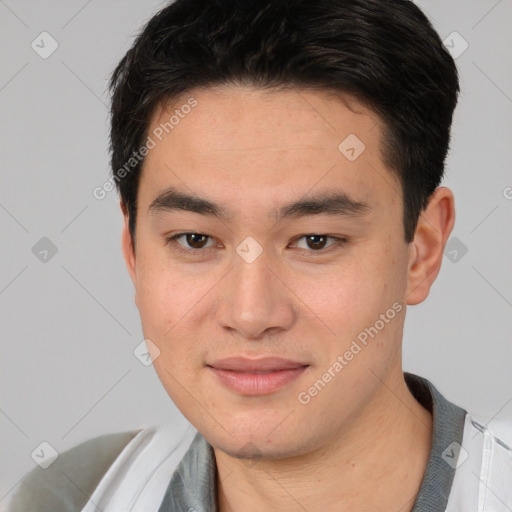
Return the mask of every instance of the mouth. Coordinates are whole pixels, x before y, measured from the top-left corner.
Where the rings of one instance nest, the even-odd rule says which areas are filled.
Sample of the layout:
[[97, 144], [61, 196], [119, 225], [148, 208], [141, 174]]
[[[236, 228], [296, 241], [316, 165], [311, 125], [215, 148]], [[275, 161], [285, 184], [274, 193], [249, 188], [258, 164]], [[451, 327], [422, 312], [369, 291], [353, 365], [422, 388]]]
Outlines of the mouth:
[[296, 379], [310, 366], [304, 363], [275, 357], [270, 357], [259, 359], [251, 359], [240, 357], [233, 357], [216, 361], [206, 366], [222, 385], [238, 394], [250, 396], [267, 395], [282, 388]]

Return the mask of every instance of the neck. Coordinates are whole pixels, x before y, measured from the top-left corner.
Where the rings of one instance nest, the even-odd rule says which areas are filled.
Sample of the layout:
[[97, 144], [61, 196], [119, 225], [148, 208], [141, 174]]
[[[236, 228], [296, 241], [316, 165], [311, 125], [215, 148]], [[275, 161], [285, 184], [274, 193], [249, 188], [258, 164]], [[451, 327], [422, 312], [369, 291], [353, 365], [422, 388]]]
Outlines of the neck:
[[410, 512], [419, 491], [431, 449], [432, 415], [417, 402], [408, 389], [400, 369], [395, 378], [383, 383], [371, 401], [351, 423], [336, 433], [334, 442], [330, 441], [314, 451], [287, 459], [260, 459], [251, 467], [242, 461], [215, 449], [218, 477], [217, 495], [219, 512], [277, 512], [293, 510], [321, 511], [382, 510]]

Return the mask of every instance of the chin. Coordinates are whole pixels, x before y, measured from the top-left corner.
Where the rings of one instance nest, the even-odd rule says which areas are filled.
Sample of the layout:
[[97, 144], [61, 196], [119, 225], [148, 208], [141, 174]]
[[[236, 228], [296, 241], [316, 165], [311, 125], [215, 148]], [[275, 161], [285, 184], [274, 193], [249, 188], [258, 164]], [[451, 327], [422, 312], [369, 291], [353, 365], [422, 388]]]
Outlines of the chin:
[[274, 460], [281, 459], [286, 459], [302, 455], [314, 449], [314, 442], [309, 443], [302, 439], [298, 439], [288, 438], [286, 442], [270, 442], [263, 435], [250, 440], [240, 440], [236, 439], [228, 440], [221, 440], [216, 444], [209, 442], [215, 448], [234, 458], [248, 461], [249, 464], [253, 465], [257, 463], [258, 459]]
[[[302, 454], [314, 449], [321, 444], [322, 440], [315, 432], [306, 421], [292, 421], [288, 422], [281, 417], [277, 421], [274, 414], [267, 422], [256, 412], [252, 418], [247, 417], [242, 421], [225, 421], [222, 426], [209, 424], [203, 430], [200, 425], [196, 427], [210, 444], [215, 448], [234, 458], [241, 459], [280, 459]], [[299, 431], [302, 422], [302, 428], [306, 427], [306, 431]], [[295, 414], [291, 413], [289, 417], [290, 421]]]

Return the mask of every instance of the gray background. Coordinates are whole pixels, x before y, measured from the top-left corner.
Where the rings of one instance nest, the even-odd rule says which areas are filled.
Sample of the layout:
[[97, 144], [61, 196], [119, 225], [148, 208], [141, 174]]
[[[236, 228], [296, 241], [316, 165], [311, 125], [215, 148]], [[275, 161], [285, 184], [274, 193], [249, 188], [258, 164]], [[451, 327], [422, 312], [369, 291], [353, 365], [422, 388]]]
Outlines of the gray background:
[[[44, 440], [60, 452], [98, 434], [142, 428], [161, 421], [185, 421], [165, 393], [151, 366], [145, 367], [132, 353], [143, 338], [133, 288], [122, 259], [120, 240], [122, 220], [115, 191], [98, 201], [91, 192], [108, 178], [108, 111], [107, 78], [142, 25], [165, 3], [152, 1], [38, 1], [0, 0], [0, 70], [1, 162], [0, 219], [2, 223], [2, 261], [0, 277], [0, 305], [2, 313], [1, 403], [0, 412], [2, 474], [0, 500], [1, 510], [27, 471], [36, 465], [30, 454]], [[426, 303], [407, 309], [404, 368], [429, 378], [450, 400], [490, 420], [490, 425], [512, 443], [512, 435], [504, 423], [512, 420], [512, 267], [512, 172], [512, 68], [509, 55], [512, 47], [512, 0], [449, 1], [417, 1], [428, 14], [443, 40], [456, 30], [470, 46], [456, 60], [460, 71], [462, 92], [454, 123], [452, 149], [447, 164], [446, 184], [454, 191], [458, 213], [450, 248], [439, 277]], [[59, 43], [56, 51], [44, 60], [30, 45], [45, 30]], [[44, 236], [58, 248], [43, 259]], [[463, 48], [457, 36], [447, 39], [457, 52]]]

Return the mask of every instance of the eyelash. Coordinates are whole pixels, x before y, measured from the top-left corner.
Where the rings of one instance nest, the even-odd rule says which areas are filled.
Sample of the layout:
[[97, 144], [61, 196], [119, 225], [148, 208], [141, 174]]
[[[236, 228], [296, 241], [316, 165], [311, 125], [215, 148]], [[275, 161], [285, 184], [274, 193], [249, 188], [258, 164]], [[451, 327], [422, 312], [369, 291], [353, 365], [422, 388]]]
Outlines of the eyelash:
[[[192, 232], [183, 232], [178, 234], [166, 237], [166, 245], [173, 245], [173, 250], [186, 255], [197, 256], [203, 255], [211, 249], [216, 247], [209, 247], [205, 249], [184, 249], [177, 241], [178, 238], [191, 234], [201, 235], [211, 239], [211, 237], [202, 233]], [[303, 255], [320, 254], [318, 255], [324, 254], [337, 247], [340, 247], [348, 243], [348, 239], [326, 235], [324, 234], [310, 233], [296, 238], [294, 243], [305, 237], [314, 236], [325, 237], [334, 241], [334, 243], [325, 249], [313, 250], [300, 250]]]

